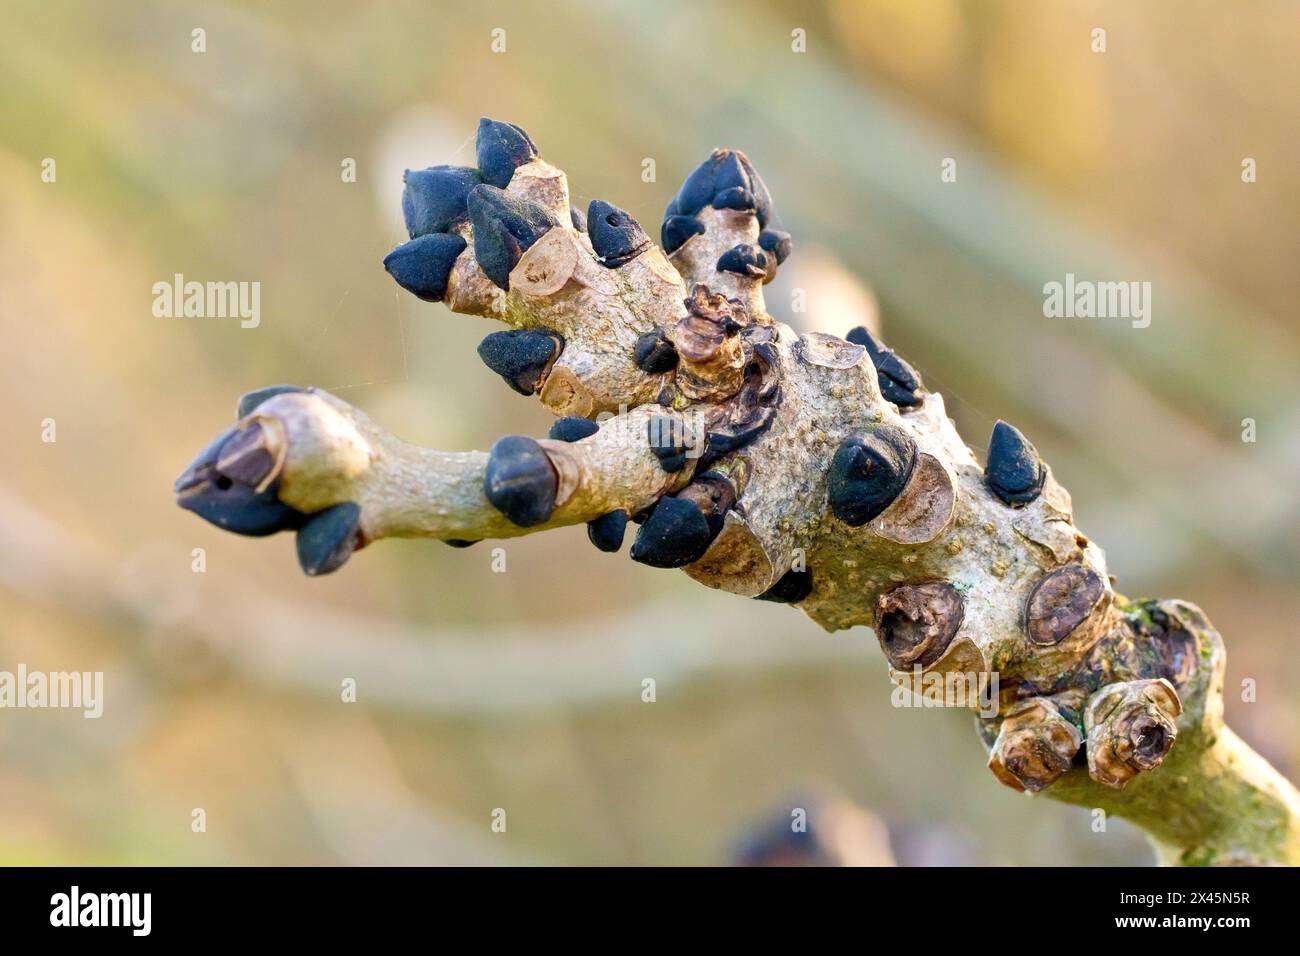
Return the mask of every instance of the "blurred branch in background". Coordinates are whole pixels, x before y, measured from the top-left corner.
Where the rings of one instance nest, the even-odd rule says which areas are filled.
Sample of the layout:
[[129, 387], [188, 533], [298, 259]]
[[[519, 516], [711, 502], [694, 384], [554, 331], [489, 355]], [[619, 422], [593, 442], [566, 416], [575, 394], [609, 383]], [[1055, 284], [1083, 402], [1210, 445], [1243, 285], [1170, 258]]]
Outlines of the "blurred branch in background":
[[742, 832], [735, 846], [733, 860], [739, 866], [976, 866], [981, 861], [960, 832], [933, 822], [923, 826], [889, 825], [870, 809], [854, 803], [831, 787], [816, 786], [788, 796]]
[[795, 796], [771, 813], [770, 818], [752, 827], [735, 850], [736, 865], [776, 867], [797, 866], [897, 866], [887, 827], [872, 813], [840, 797], [824, 794], [807, 793]]
[[[537, 709], [580, 708], [637, 698], [644, 677], [675, 686], [725, 673], [734, 676], [803, 667], [861, 668], [865, 676], [870, 663], [864, 645], [848, 641], [805, 642], [793, 640], [779, 628], [753, 633], [718, 601], [696, 608], [665, 601], [650, 603], [626, 613], [560, 626], [534, 623], [458, 632], [435, 623], [418, 625], [288, 603], [266, 594], [253, 580], [226, 579], [214, 589], [192, 574], [178, 588], [161, 593], [156, 585], [168, 572], [150, 564], [167, 558], [153, 548], [138, 554], [127, 575], [112, 566], [106, 554], [0, 487], [0, 521], [17, 547], [0, 555], [0, 583], [30, 600], [56, 607], [73, 607], [92, 617], [114, 618], [139, 634], [191, 635], [243, 680], [325, 697], [338, 695], [343, 677], [360, 678], [373, 707], [478, 720]], [[140, 660], [166, 671], [170, 654], [160, 645], [156, 658]], [[664, 624], [689, 612], [694, 627], [682, 630]]]

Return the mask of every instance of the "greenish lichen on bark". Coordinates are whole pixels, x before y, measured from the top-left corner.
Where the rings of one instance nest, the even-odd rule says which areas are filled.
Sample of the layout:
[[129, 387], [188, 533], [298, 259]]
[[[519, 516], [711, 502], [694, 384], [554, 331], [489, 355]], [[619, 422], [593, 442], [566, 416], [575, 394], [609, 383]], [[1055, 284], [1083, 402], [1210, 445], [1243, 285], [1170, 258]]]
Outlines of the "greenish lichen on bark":
[[[1091, 779], [1085, 768], [1074, 768], [1047, 791], [1053, 798], [1123, 817], [1148, 831], [1161, 862], [1180, 865], [1236, 865], [1266, 863], [1300, 864], [1300, 798], [1291, 784], [1224, 724], [1222, 699], [1225, 653], [1222, 638], [1198, 609], [1184, 601], [1147, 602], [1128, 605], [1126, 617], [1134, 633], [1153, 643], [1116, 651], [1110, 656], [1128, 673], [1176, 672], [1185, 676], [1179, 691], [1183, 706], [1176, 742], [1157, 772], [1138, 774], [1123, 790], [1114, 790]], [[1187, 662], [1162, 660], [1158, 649], [1172, 635], [1191, 635]]]

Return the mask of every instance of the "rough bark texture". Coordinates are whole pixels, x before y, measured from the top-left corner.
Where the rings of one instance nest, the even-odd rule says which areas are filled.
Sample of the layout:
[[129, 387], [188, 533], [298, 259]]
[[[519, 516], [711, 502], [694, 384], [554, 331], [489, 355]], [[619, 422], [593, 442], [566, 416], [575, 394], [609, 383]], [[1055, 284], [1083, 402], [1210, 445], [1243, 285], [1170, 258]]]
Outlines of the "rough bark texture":
[[[482, 171], [514, 168], [503, 196], [489, 184], [432, 196], [407, 188], [410, 240], [384, 262], [401, 286], [458, 311], [495, 318], [518, 331], [479, 350], [513, 388], [534, 393], [563, 420], [549, 439], [503, 438], [490, 453], [444, 453], [404, 444], [349, 404], [321, 390], [283, 387], [244, 397], [237, 425], [210, 446], [176, 483], [180, 503], [218, 525], [250, 535], [295, 529], [304, 571], [328, 574], [359, 548], [383, 537], [434, 537], [457, 545], [589, 521], [596, 546], [616, 551], [628, 517], [639, 523], [631, 557], [735, 594], [794, 604], [830, 632], [862, 624], [875, 629], [897, 684], [949, 696], [996, 676], [996, 715], [978, 718], [992, 772], [1004, 784], [1126, 817], [1149, 832], [1164, 863], [1300, 863], [1300, 794], [1222, 723], [1223, 641], [1197, 607], [1182, 601], [1131, 601], [1115, 593], [1101, 548], [1076, 527], [1069, 495], [1020, 432], [999, 422], [983, 467], [957, 433], [938, 394], [927, 392], [909, 366], [862, 329], [845, 340], [815, 332], [801, 336], [766, 314], [762, 289], [789, 251], [789, 237], [768, 227], [771, 198], [744, 154], [718, 149], [691, 175], [664, 215], [665, 255], [626, 214], [597, 200], [584, 216], [570, 208], [567, 181], [516, 127], [484, 120], [477, 157]], [[478, 172], [461, 170], [445, 180], [472, 184]], [[437, 220], [445, 231], [423, 235], [419, 224]]]

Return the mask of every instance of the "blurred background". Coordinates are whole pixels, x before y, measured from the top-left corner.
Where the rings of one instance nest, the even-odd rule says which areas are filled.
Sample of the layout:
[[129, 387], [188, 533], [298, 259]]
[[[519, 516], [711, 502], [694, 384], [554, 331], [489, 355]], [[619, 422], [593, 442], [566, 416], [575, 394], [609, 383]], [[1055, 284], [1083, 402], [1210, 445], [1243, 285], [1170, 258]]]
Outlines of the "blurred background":
[[[1300, 7], [1289, 3], [840, 0], [819, 6], [763, 0], [663, 3], [564, 0], [232, 3], [9, 0], [0, 48], [0, 669], [105, 671], [104, 718], [57, 710], [0, 712], [0, 863], [396, 863], [711, 864], [745, 859], [744, 846], [800, 807], [832, 805], [869, 856], [902, 863], [1149, 864], [1142, 834], [1119, 821], [1094, 834], [1088, 812], [1018, 795], [994, 783], [966, 713], [892, 708], [885, 662], [869, 629], [827, 635], [790, 608], [742, 600], [592, 549], [580, 527], [508, 542], [506, 573], [492, 573], [490, 549], [454, 550], [433, 542], [383, 542], [324, 580], [301, 576], [287, 535], [261, 542], [221, 533], [174, 506], [169, 485], [195, 452], [230, 421], [241, 392], [280, 381], [329, 387], [404, 438], [443, 449], [485, 448], [502, 433], [542, 434], [550, 415], [507, 389], [473, 354], [492, 324], [400, 295], [379, 262], [404, 237], [398, 204], [403, 168], [472, 161], [479, 115], [518, 122], [568, 175], [576, 204], [603, 197], [632, 212], [652, 234], [683, 177], [717, 145], [744, 148], [767, 181], [796, 250], [767, 296], [771, 312], [798, 327], [840, 332], [876, 314], [886, 339], [918, 368], [981, 456], [993, 420], [1006, 417], [1029, 435], [1073, 493], [1078, 523], [1105, 546], [1121, 593], [1193, 599], [1228, 641], [1228, 721], [1294, 780], [1300, 771], [1300, 506], [1296, 237], [1300, 234]], [[1065, 277], [1152, 282], [1152, 321], [1044, 319], [1042, 285]], [[178, 273], [192, 280], [261, 282], [261, 326], [243, 330], [236, 319], [155, 318], [151, 286]], [[956, 182], [940, 182], [943, 159], [956, 159]], [[346, 678], [356, 680], [357, 703], [339, 699]], [[191, 832], [193, 809], [206, 811], [206, 833]], [[805, 290], [807, 311], [791, 312], [793, 289]], [[1256, 681], [1257, 701], [1241, 701], [1242, 680]]]

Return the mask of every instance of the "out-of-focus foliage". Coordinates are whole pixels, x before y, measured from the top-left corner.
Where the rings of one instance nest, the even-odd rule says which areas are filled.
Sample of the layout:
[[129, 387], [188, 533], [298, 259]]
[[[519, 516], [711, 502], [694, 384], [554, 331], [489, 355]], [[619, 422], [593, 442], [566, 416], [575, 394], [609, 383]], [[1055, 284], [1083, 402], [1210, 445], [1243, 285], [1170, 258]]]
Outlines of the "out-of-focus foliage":
[[[382, 543], [326, 580], [302, 579], [288, 537], [263, 544], [222, 534], [173, 507], [168, 484], [246, 390], [278, 381], [333, 387], [405, 438], [445, 449], [487, 447], [500, 433], [542, 433], [547, 413], [506, 389], [472, 354], [490, 325], [400, 296], [378, 263], [403, 236], [398, 201], [404, 167], [473, 162], [472, 132], [480, 114], [518, 122], [569, 176], [577, 204], [606, 197], [651, 230], [680, 180], [715, 144], [744, 148], [765, 176], [797, 248], [768, 300], [783, 319], [837, 331], [878, 306], [884, 336], [919, 368], [976, 446], [999, 416], [1025, 429], [1072, 490], [1080, 521], [1106, 548], [1123, 593], [1189, 597], [1206, 609], [1229, 641], [1229, 722], [1293, 776], [1300, 763], [1300, 668], [1295, 659], [1298, 449], [1295, 237], [1300, 231], [1297, 12], [1293, 5], [840, 1], [815, 9], [779, 3], [62, 3], [10, 2], [0, 34], [0, 432], [0, 669], [105, 670], [105, 717], [58, 711], [0, 711], [0, 862], [725, 862], [741, 834], [797, 793], [826, 786], [870, 809], [894, 829], [899, 860], [1122, 864], [1149, 860], [1139, 834], [1119, 822], [1097, 835], [1086, 813], [1010, 793], [987, 774], [967, 715], [892, 707], [884, 663], [867, 629], [826, 636], [794, 611], [716, 593], [590, 548], [581, 528], [509, 542], [506, 574], [492, 573], [490, 544], [462, 552], [430, 543]], [[1043, 318], [1041, 286], [1066, 274], [1154, 283], [1153, 324]], [[261, 282], [262, 323], [154, 317], [151, 286], [179, 273], [190, 279]], [[942, 158], [957, 158], [957, 183], [939, 182]], [[1259, 182], [1241, 183], [1242, 158], [1257, 159]], [[357, 680], [358, 703], [339, 701], [344, 678]], [[190, 832], [193, 808], [206, 809], [207, 833]], [[1107, 53], [1089, 50], [1096, 26], [1107, 29]], [[1239, 701], [1245, 678], [1258, 682], [1257, 703]], [[1258, 442], [1239, 440], [1246, 417], [1257, 419]], [[507, 833], [491, 832], [494, 808], [507, 810]], [[791, 52], [793, 29], [806, 29], [807, 53]], [[805, 290], [808, 312], [791, 312], [792, 289]], [[41, 182], [44, 158], [56, 159], [57, 182]], [[191, 52], [193, 29], [205, 29], [207, 53]], [[45, 418], [57, 422], [57, 443], [40, 441]], [[505, 29], [506, 52], [492, 53], [492, 29]], [[205, 549], [206, 573], [192, 572], [192, 549]], [[643, 679], [656, 679], [656, 702], [641, 701]]]

